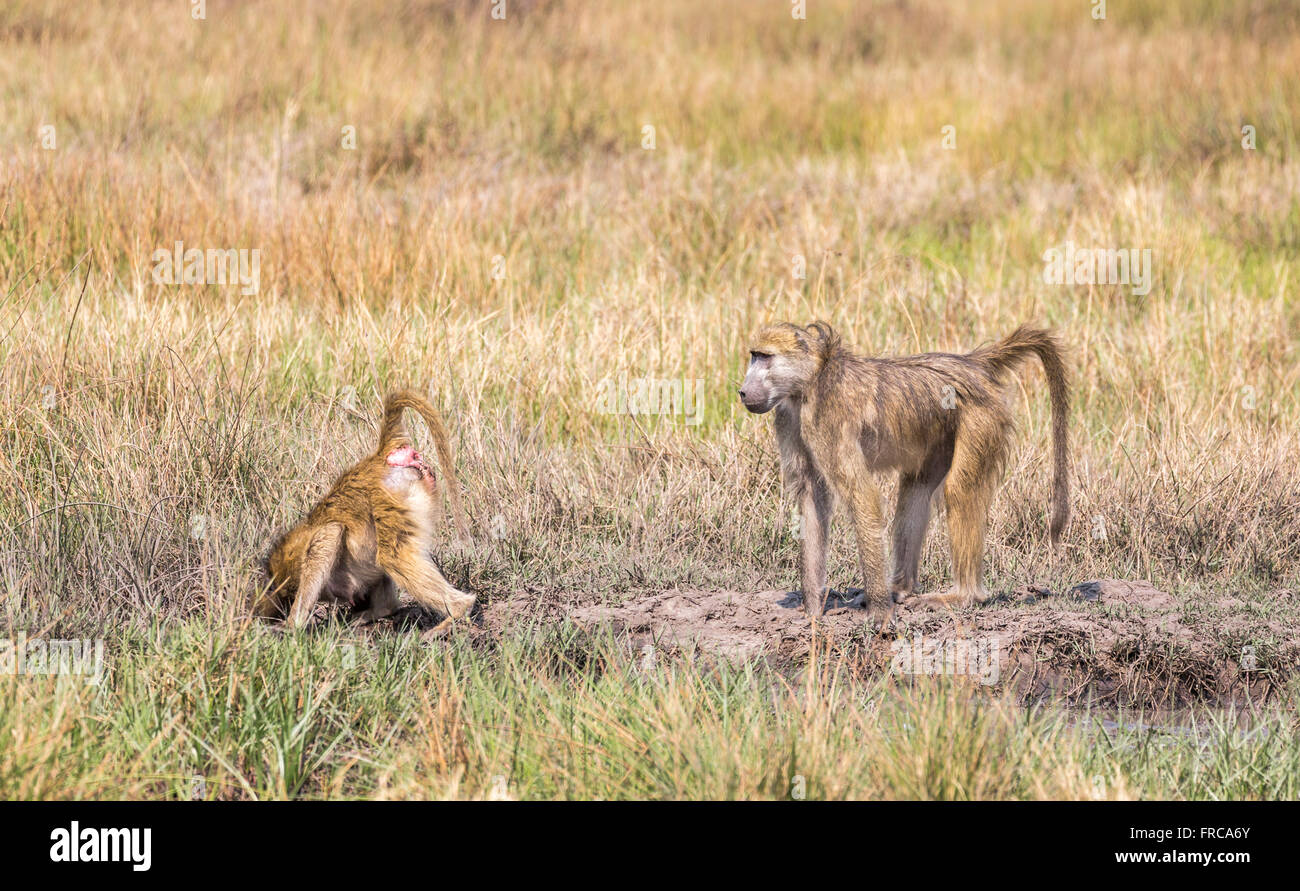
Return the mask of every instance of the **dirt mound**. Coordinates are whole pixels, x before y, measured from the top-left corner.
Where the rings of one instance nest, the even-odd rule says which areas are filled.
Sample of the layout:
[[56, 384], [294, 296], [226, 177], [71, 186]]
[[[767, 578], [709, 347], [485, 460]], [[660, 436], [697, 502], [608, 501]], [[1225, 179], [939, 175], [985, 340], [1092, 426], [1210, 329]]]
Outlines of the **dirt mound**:
[[1175, 598], [1145, 581], [1129, 581], [1113, 579], [1106, 579], [1085, 582], [1075, 586], [1068, 591], [1066, 596], [1073, 599], [1111, 605], [1121, 605], [1137, 607], [1149, 610], [1171, 610], [1177, 608], [1179, 604]]
[[[1290, 680], [1300, 662], [1300, 636], [1294, 626], [1263, 620], [1245, 603], [1228, 615], [1212, 611], [1193, 617], [1175, 597], [1145, 582], [1109, 579], [1084, 582], [1060, 596], [1041, 588], [1025, 588], [978, 608], [953, 610], [922, 606], [900, 608], [895, 626], [884, 638], [865, 625], [865, 611], [851, 604], [855, 591], [830, 596], [823, 625], [831, 645], [871, 671], [902, 675], [963, 674], [992, 687], [1008, 687], [1027, 700], [1049, 697], [1128, 706], [1169, 706], [1201, 702], [1242, 704], [1270, 699]], [[798, 594], [775, 590], [757, 593], [691, 591], [651, 594], [614, 605], [551, 602], [548, 619], [567, 618], [584, 629], [610, 628], [629, 637], [629, 643], [732, 660], [764, 658], [777, 663], [799, 664], [808, 656], [812, 634]], [[495, 631], [519, 623], [519, 604], [493, 603], [485, 613], [486, 625]]]
[[[810, 639], [807, 620], [799, 593], [769, 591], [753, 594], [730, 592], [696, 592], [653, 595], [614, 607], [592, 606], [579, 607], [569, 613], [569, 618], [582, 627], [592, 628], [606, 622], [645, 640], [637, 641], [674, 649], [693, 648], [715, 655], [736, 659], [778, 655], [791, 659], [807, 656]], [[862, 609], [849, 606], [847, 598], [834, 592], [828, 602], [825, 622], [839, 638], [865, 635]]]

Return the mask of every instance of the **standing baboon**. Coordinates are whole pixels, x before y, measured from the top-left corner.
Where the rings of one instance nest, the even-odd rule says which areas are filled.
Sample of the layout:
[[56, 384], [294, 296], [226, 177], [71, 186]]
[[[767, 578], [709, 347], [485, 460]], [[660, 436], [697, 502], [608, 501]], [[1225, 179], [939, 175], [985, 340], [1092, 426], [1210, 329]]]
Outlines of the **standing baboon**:
[[321, 597], [363, 609], [362, 619], [376, 619], [390, 614], [399, 606], [394, 582], [422, 605], [446, 617], [430, 634], [436, 634], [469, 612], [476, 598], [453, 587], [430, 558], [437, 501], [437, 479], [414, 448], [401, 420], [405, 409], [414, 409], [425, 419], [433, 439], [460, 537], [468, 540], [469, 532], [460, 501], [453, 458], [445, 429], [430, 403], [415, 390], [391, 394], [385, 401], [378, 449], [341, 475], [305, 519], [274, 543], [265, 565], [269, 585], [257, 606], [258, 614], [268, 617], [283, 614], [288, 607], [287, 624], [291, 627], [306, 624]]
[[[830, 326], [820, 322], [804, 327], [788, 323], [764, 326], [750, 342], [751, 363], [739, 396], [750, 413], [776, 411], [775, 424], [785, 482], [801, 509], [802, 590], [807, 611], [816, 619], [824, 607], [827, 538], [833, 497], [849, 509], [858, 543], [865, 601], [872, 615], [889, 622], [895, 606], [915, 593], [918, 565], [934, 494], [942, 482], [952, 549], [954, 589], [935, 600], [966, 605], [989, 598], [982, 581], [982, 562], [990, 501], [1007, 454], [1012, 422], [1002, 391], [1006, 376], [1026, 358], [1035, 354], [1043, 365], [1051, 398], [1054, 474], [1049, 531], [1054, 546], [1068, 518], [1066, 419], [1069, 390], [1058, 344], [1051, 333], [1022, 326], [1002, 341], [964, 355], [934, 353], [898, 358], [867, 358], [850, 353]], [[893, 572], [887, 587], [883, 574], [881, 498], [870, 472], [891, 470], [900, 473], [893, 529]]]

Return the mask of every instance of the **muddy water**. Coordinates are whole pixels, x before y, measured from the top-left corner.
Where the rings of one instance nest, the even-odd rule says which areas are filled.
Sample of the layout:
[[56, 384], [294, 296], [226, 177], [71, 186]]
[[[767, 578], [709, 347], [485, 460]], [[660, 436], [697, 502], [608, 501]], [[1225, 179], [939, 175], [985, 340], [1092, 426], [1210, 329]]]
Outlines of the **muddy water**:
[[1103, 709], [1087, 711], [1075, 709], [1063, 709], [1063, 718], [1070, 729], [1083, 733], [1103, 732], [1109, 736], [1165, 735], [1173, 738], [1209, 740], [1220, 737], [1227, 731], [1244, 740], [1258, 735], [1267, 735], [1275, 713], [1271, 711], [1262, 713], [1246, 709], [1216, 708], [1207, 707], [1191, 709], [1147, 710], [1143, 711]]

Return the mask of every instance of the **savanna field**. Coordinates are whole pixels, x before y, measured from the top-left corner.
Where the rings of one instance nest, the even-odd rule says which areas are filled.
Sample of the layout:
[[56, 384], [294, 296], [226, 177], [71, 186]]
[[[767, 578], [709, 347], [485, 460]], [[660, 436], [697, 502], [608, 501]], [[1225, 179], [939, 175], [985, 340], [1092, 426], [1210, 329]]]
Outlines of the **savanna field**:
[[[785, 0], [647, 3], [510, 0], [501, 20], [490, 2], [208, 2], [197, 19], [190, 3], [1, 1], [0, 33], [0, 638], [103, 641], [99, 680], [0, 671], [0, 798], [790, 798], [1091, 798], [1298, 798], [1300, 746], [1294, 738], [1300, 658], [1300, 4], [1268, 0], [1110, 3], [1102, 20], [1081, 0], [964, 2], [809, 0], [803, 20]], [[956, 615], [904, 617], [901, 633], [1019, 628], [1003, 685], [891, 673], [889, 644], [855, 633], [842, 613], [831, 641], [731, 657], [574, 616], [700, 593], [747, 601], [799, 585], [793, 504], [782, 495], [771, 417], [747, 415], [736, 397], [750, 331], [767, 321], [827, 319], [862, 353], [964, 352], [1030, 321], [1054, 327], [1069, 348], [1072, 522], [1058, 551], [1048, 548], [1049, 406], [1041, 372], [1031, 364], [1008, 394], [1020, 427], [990, 522], [985, 580], [1000, 600]], [[357, 628], [339, 614], [291, 634], [248, 617], [263, 554], [373, 442], [382, 395], [404, 385], [428, 390], [451, 430], [473, 541], [457, 543], [445, 523], [436, 556], [451, 582], [478, 595], [485, 618], [433, 643], [400, 622]], [[1045, 281], [1045, 252], [1066, 246], [1150, 252], [1149, 287]], [[258, 252], [256, 283], [166, 284], [156, 270], [179, 242], [187, 249]], [[681, 413], [610, 412], [609, 387], [622, 380], [683, 381], [696, 400]], [[1062, 598], [1093, 579], [1143, 580], [1167, 596], [1161, 609]], [[924, 547], [921, 587], [952, 583], [942, 515]], [[856, 551], [841, 517], [831, 552], [831, 586], [857, 586]]]

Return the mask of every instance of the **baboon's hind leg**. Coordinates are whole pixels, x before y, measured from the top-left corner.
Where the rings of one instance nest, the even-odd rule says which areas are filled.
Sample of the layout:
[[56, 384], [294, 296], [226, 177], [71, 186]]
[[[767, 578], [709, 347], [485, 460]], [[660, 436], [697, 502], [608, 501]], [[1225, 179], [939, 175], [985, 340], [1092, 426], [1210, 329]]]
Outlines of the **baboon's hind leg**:
[[916, 592], [919, 562], [931, 515], [933, 496], [947, 472], [951, 456], [950, 450], [946, 450], [927, 462], [919, 473], [900, 475], [895, 514], [893, 520], [893, 571], [891, 577], [892, 595], [897, 602], [904, 602]]
[[1001, 461], [1001, 450], [997, 445], [979, 444], [959, 439], [953, 458], [952, 465], [944, 484], [944, 493], [951, 544], [954, 585], [951, 591], [933, 598], [945, 604], [968, 606], [987, 601], [990, 596], [983, 583], [983, 559], [989, 510]]
[[460, 619], [467, 615], [475, 602], [474, 594], [461, 591], [449, 583], [431, 560], [423, 556], [417, 556], [415, 550], [408, 546], [404, 557], [403, 552], [391, 552], [381, 548], [378, 557], [379, 565], [420, 604], [445, 616], [444, 621], [426, 634], [443, 631], [454, 620]]

